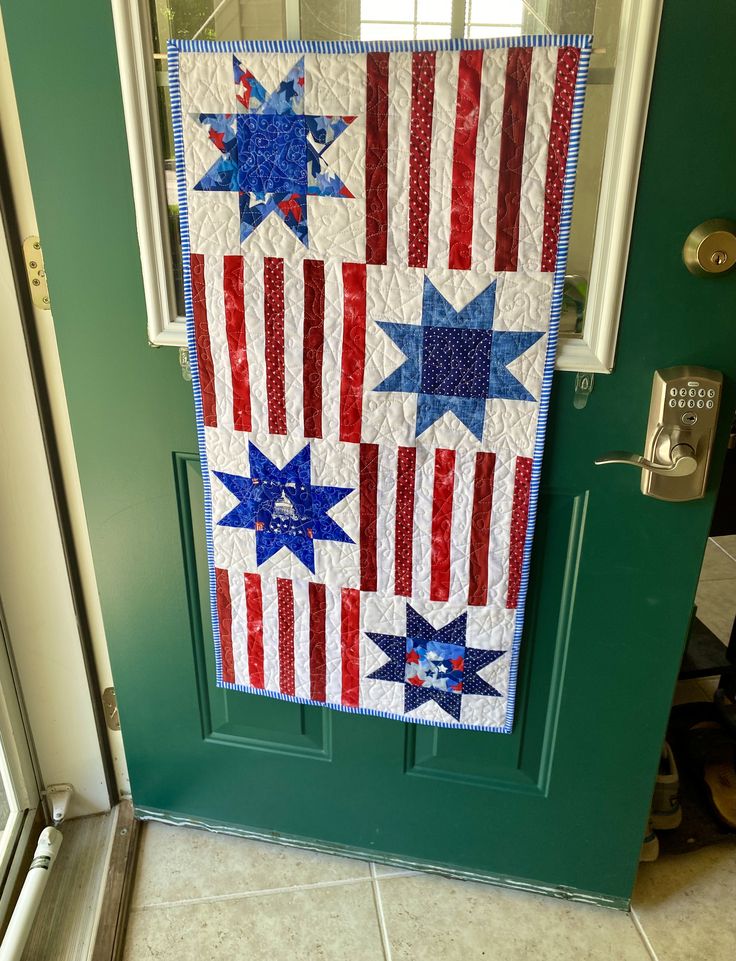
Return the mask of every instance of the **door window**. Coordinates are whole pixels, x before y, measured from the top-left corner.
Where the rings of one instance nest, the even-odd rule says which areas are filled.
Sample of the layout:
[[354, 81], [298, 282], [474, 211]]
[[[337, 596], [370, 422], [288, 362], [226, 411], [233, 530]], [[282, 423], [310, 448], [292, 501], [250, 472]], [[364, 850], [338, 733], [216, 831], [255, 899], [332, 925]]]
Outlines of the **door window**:
[[636, 180], [661, 0], [338, 0], [291, 0], [254, 3], [244, 0], [151, 0], [139, 9], [132, 3], [126, 16], [117, 10], [117, 26], [136, 198], [149, 316], [149, 337], [154, 344], [186, 344], [174, 152], [169, 109], [166, 42], [169, 38], [213, 40], [295, 38], [322, 40], [360, 39], [366, 40], [466, 38], [551, 33], [593, 33], [594, 39], [581, 141], [562, 315], [558, 368], [606, 372], [613, 366], [617, 325], [634, 200], [632, 185]]

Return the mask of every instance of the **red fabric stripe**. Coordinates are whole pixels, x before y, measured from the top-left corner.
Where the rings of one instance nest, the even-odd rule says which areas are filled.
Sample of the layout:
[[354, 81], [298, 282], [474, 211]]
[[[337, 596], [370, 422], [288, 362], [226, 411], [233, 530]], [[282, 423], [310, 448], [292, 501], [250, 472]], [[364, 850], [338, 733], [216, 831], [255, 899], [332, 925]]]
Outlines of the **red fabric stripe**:
[[304, 277], [304, 323], [303, 346], [303, 385], [304, 437], [322, 437], [322, 374], [324, 339], [324, 312], [325, 300], [324, 277], [324, 262], [317, 260], [305, 260], [303, 265]]
[[232, 643], [232, 608], [229, 579], [229, 572], [225, 569], [215, 568], [216, 586], [216, 599], [218, 618], [220, 642], [221, 677], [223, 682], [230, 683], [235, 683], [235, 676]]
[[487, 602], [489, 562], [490, 529], [493, 493], [494, 473], [496, 454], [488, 452], [478, 452], [476, 456], [473, 500], [471, 520], [470, 557], [468, 604], [472, 606], [484, 606]]
[[366, 318], [366, 264], [344, 263], [342, 267], [344, 292], [342, 364], [340, 398], [340, 440], [350, 442], [359, 443], [361, 438], [365, 352]]
[[367, 90], [366, 95], [366, 153], [365, 157], [366, 171], [365, 186], [366, 208], [366, 264], [385, 264], [387, 256], [388, 216], [388, 176], [387, 171], [388, 149], [388, 109], [389, 53], [368, 53], [366, 59]]
[[510, 48], [508, 52], [500, 151], [496, 236], [495, 271], [513, 271], [517, 270], [522, 173], [530, 74], [533, 48]]
[[454, 474], [456, 451], [438, 448], [435, 453], [432, 523], [430, 599], [443, 601], [448, 599], [450, 586], [450, 564], [452, 517], [454, 486]]
[[202, 402], [204, 427], [217, 427], [216, 399], [213, 364], [208, 323], [204, 273], [204, 256], [199, 254], [190, 254], [190, 269], [192, 288], [192, 300], [195, 338], [201, 398]]
[[263, 617], [263, 607], [260, 575], [253, 573], [245, 573], [244, 577], [246, 600], [248, 664], [250, 683], [253, 687], [264, 688]]
[[341, 704], [358, 708], [360, 700], [360, 668], [359, 645], [360, 590], [344, 587], [341, 592], [341, 637], [342, 681]]
[[239, 256], [224, 256], [223, 283], [226, 330], [231, 369], [233, 396], [233, 422], [235, 430], [252, 431], [248, 359], [247, 355], [244, 304], [243, 258]]
[[294, 616], [294, 606], [293, 585], [291, 580], [281, 578], [277, 578], [276, 582], [277, 590], [278, 622], [279, 683], [280, 692], [293, 696], [295, 692]]
[[415, 488], [416, 447], [398, 447], [395, 531], [395, 595], [411, 596], [412, 592], [414, 510]]
[[469, 269], [471, 265], [472, 246], [475, 168], [483, 55], [483, 50], [467, 50], [460, 53], [459, 62], [453, 154], [453, 163], [451, 197], [449, 267], [455, 269]]
[[309, 582], [309, 589], [310, 670], [310, 695], [313, 700], [324, 702], [326, 698], [326, 589], [324, 584]]
[[377, 591], [377, 499], [378, 477], [378, 445], [362, 444], [360, 450], [360, 550], [361, 591]]
[[410, 132], [409, 181], [410, 186], [408, 239], [409, 243], [408, 266], [422, 268], [427, 267], [428, 249], [430, 193], [430, 169], [435, 73], [435, 51], [412, 53], [412, 96]]
[[506, 605], [510, 609], [517, 606], [521, 582], [524, 549], [528, 522], [528, 516], [532, 467], [532, 459], [527, 457], [517, 457], [516, 461], [509, 550], [509, 576]]
[[284, 335], [284, 264], [282, 259], [266, 257], [264, 261], [264, 303], [266, 380], [268, 415], [268, 426], [270, 434], [287, 434], [285, 391]]
[[557, 68], [551, 118], [545, 189], [544, 227], [542, 248], [541, 271], [554, 271], [556, 267], [557, 247], [564, 181], [570, 136], [571, 118], [580, 53], [579, 48], [563, 47], [558, 50]]

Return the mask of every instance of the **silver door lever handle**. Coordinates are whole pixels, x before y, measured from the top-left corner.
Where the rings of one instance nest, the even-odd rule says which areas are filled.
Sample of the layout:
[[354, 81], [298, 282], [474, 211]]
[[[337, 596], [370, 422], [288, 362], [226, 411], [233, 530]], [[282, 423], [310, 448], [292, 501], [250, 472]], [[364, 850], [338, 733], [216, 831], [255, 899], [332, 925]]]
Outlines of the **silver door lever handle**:
[[624, 451], [614, 451], [608, 452], [597, 458], [594, 463], [598, 465], [613, 464], [627, 464], [657, 474], [675, 477], [692, 475], [696, 470], [698, 465], [694, 450], [689, 444], [678, 444], [671, 449], [671, 459], [669, 463], [656, 463], [647, 459], [642, 455], [632, 453]]

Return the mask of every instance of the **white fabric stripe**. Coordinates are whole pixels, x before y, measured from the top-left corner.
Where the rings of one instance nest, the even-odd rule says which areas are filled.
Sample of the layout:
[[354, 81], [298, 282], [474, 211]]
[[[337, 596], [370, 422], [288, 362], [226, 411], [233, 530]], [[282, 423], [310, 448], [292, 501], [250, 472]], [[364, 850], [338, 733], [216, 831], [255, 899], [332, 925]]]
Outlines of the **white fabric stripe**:
[[507, 54], [507, 50], [491, 50], [484, 52], [479, 119], [474, 190], [474, 213], [472, 259], [473, 268], [480, 273], [493, 272], [495, 254], [500, 150], [502, 123], [502, 111], [497, 106], [503, 103]]
[[388, 164], [388, 239], [387, 262], [405, 266], [408, 258], [408, 214], [410, 185], [409, 180], [409, 150], [411, 111], [410, 105], [412, 70], [412, 53], [407, 53], [391, 54], [389, 72]]
[[432, 512], [434, 477], [434, 450], [419, 445], [417, 448], [414, 526], [413, 539], [413, 575], [412, 592], [413, 596], [428, 599], [430, 590], [431, 562], [431, 546]]
[[326, 591], [326, 698], [328, 702], [340, 703], [342, 686], [341, 628], [341, 590], [328, 587]]
[[509, 544], [513, 498], [515, 463], [516, 459], [513, 453], [502, 451], [497, 454], [494, 476], [493, 506], [491, 520], [489, 576], [489, 604], [497, 610], [505, 609], [509, 570]]
[[310, 697], [310, 633], [309, 628], [310, 618], [308, 581], [303, 580], [292, 580], [294, 599], [294, 646], [295, 668], [295, 694], [299, 697]]
[[264, 294], [263, 271], [263, 261], [259, 258], [245, 257], [244, 263], [245, 319], [253, 432], [263, 435], [268, 433], [268, 418], [265, 359]]
[[429, 225], [428, 267], [448, 267], [450, 224], [453, 150], [457, 89], [458, 59], [456, 53], [438, 52], [436, 57], [435, 88], [430, 175], [430, 202]]
[[474, 482], [475, 458], [475, 449], [460, 448], [456, 452], [454, 476], [454, 489], [450, 546], [450, 591], [448, 602], [465, 606], [467, 600], [469, 573], [469, 550]]
[[396, 445], [379, 445], [378, 480], [377, 543], [377, 592], [390, 595], [394, 590], [395, 551], [396, 474], [398, 451]]
[[284, 367], [285, 389], [286, 421], [288, 434], [293, 435], [303, 434], [303, 268], [301, 263], [294, 263], [284, 260]]
[[232, 382], [224, 312], [223, 265], [223, 257], [204, 256], [204, 277], [206, 297], [207, 315], [214, 374], [218, 428], [233, 430], [232, 397]]
[[521, 190], [518, 260], [518, 270], [538, 271], [540, 267], [544, 225], [543, 213], [544, 205], [549, 132], [557, 64], [558, 48], [535, 48], [532, 53], [532, 58]]
[[261, 576], [263, 615], [263, 641], [264, 685], [266, 689], [280, 691], [278, 647], [279, 638], [278, 621], [278, 600], [276, 582], [276, 578], [272, 576]]
[[247, 622], [244, 578], [242, 573], [237, 569], [232, 569], [229, 574], [232, 616], [232, 647], [235, 672], [235, 683], [246, 685], [250, 683], [248, 666], [247, 643]]
[[324, 345], [322, 385], [323, 392], [322, 410], [323, 436], [335, 439], [339, 437], [341, 369], [343, 330], [343, 295], [342, 266], [340, 262], [325, 261], [325, 290]]

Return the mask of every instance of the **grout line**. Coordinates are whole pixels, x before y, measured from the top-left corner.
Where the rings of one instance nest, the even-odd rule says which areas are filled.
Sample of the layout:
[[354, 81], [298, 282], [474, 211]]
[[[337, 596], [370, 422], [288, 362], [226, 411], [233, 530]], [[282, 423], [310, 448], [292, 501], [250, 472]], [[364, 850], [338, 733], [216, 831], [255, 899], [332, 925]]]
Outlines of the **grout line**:
[[381, 937], [385, 961], [392, 961], [390, 943], [380, 890], [378, 877], [375, 865], [372, 861], [370, 864], [370, 873], [377, 916]]
[[172, 900], [135, 905], [131, 910], [138, 911], [163, 908], [180, 907], [201, 903], [210, 903], [220, 901], [232, 901], [285, 893], [359, 884], [370, 882], [371, 876], [357, 878], [349, 878], [331, 881], [326, 881], [247, 891]]
[[630, 909], [630, 915], [632, 922], [638, 933], [652, 961], [659, 961], [656, 952], [637, 915], [633, 905]]
[[716, 546], [719, 550], [723, 552], [727, 557], [736, 563], [736, 558], [732, 556], [729, 552], [713, 538], [709, 538], [709, 542]]

